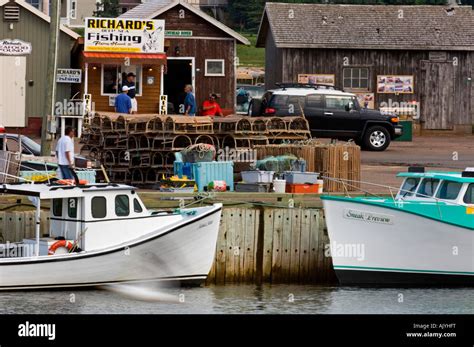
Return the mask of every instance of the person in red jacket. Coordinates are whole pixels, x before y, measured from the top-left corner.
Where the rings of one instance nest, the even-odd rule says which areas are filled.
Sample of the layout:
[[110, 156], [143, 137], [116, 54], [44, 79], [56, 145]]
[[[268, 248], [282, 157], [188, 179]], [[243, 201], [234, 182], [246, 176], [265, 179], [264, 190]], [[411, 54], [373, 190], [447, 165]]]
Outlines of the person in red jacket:
[[208, 116], [212, 117], [216, 116], [223, 117], [223, 114], [221, 108], [217, 102], [217, 95], [213, 93], [214, 94], [210, 94], [209, 99], [205, 101], [204, 101], [201, 115], [204, 116]]

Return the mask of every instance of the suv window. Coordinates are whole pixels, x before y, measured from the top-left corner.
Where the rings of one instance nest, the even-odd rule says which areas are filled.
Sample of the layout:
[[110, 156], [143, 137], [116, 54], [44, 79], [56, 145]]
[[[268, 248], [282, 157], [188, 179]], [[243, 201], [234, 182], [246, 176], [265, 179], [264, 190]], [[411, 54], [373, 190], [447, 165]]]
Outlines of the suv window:
[[345, 111], [350, 102], [354, 102], [353, 101], [351, 96], [335, 96], [327, 95], [325, 99], [326, 99], [326, 108], [331, 109], [343, 110]]
[[278, 107], [287, 106], [288, 102], [288, 95], [273, 95], [273, 96], [269, 104], [270, 107]]
[[324, 96], [315, 94], [316, 95], [308, 95], [306, 101], [306, 106], [309, 107], [317, 107], [322, 108], [323, 106], [323, 97]]

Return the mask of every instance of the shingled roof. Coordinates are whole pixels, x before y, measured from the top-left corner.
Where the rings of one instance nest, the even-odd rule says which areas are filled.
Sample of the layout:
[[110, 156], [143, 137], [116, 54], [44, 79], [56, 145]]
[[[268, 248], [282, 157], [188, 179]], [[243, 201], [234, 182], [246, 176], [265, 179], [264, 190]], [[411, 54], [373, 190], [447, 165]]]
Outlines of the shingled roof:
[[257, 47], [264, 47], [270, 29], [277, 48], [348, 48], [359, 49], [450, 50], [474, 51], [474, 12], [470, 6], [406, 6], [384, 5], [338, 5], [316, 4], [267, 3], [264, 12], [260, 26], [257, 42]]
[[[163, 13], [179, 5], [182, 6], [221, 30], [226, 33], [231, 37], [235, 38], [238, 43], [246, 45], [250, 45], [248, 39], [233, 30], [214, 18], [194, 6], [189, 4], [186, 0], [154, 0], [150, 2], [139, 5], [127, 12], [121, 15], [119, 18], [135, 18], [139, 19], [144, 18], [150, 18], [148, 19], [156, 18]], [[166, 22], [165, 27], [166, 29]]]

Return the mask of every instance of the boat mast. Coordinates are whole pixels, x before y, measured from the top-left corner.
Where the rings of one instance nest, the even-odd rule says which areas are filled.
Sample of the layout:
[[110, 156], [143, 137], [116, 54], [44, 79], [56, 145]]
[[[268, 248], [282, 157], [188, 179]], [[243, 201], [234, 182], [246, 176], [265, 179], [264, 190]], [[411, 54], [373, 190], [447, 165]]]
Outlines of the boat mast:
[[35, 254], [38, 258], [39, 254], [40, 242], [40, 211], [41, 201], [39, 197], [37, 200], [35, 218], [36, 223], [35, 225], [36, 241], [35, 250]]

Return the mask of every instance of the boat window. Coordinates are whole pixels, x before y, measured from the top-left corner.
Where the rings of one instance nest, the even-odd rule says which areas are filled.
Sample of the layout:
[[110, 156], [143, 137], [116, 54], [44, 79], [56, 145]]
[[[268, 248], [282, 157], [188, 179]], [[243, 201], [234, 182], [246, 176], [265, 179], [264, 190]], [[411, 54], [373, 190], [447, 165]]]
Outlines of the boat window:
[[139, 201], [135, 197], [134, 202], [134, 212], [139, 213], [143, 212], [143, 209]]
[[424, 178], [426, 179], [423, 179], [417, 192], [417, 197], [429, 197], [433, 196], [438, 186], [440, 180], [438, 179]]
[[452, 200], [458, 199], [457, 198], [462, 187], [462, 183], [449, 181], [443, 181], [437, 194], [437, 197], [441, 199]]
[[464, 203], [469, 204], [474, 204], [474, 184], [469, 184], [469, 185], [463, 199]]
[[62, 199], [53, 199], [53, 215], [57, 217], [61, 217], [62, 215]]
[[115, 198], [115, 211], [117, 216], [128, 216], [130, 213], [129, 199], [128, 195], [117, 195]]
[[69, 198], [68, 201], [68, 217], [71, 218], [77, 218], [77, 198]]
[[93, 218], [105, 218], [107, 209], [106, 206], [106, 198], [104, 197], [93, 197], [91, 201], [91, 210]]
[[400, 194], [400, 195], [404, 197], [409, 196], [413, 196], [414, 192], [415, 192], [417, 187], [420, 180], [419, 178], [407, 178], [404, 183], [401, 189]]

